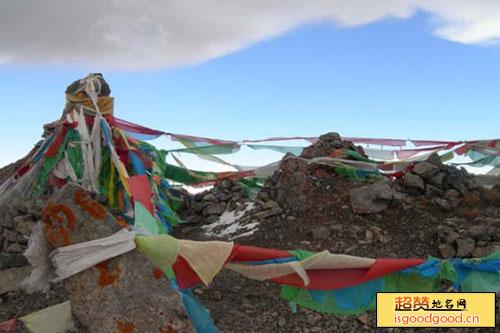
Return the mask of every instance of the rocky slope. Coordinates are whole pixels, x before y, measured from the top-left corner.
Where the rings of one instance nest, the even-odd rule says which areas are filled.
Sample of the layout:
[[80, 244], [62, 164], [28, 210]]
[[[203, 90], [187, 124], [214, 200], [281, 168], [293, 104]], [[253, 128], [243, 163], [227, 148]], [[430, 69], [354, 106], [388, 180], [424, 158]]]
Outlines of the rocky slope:
[[[188, 219], [189, 223], [176, 230], [174, 235], [179, 238], [203, 240], [233, 240], [241, 244], [280, 249], [327, 250], [331, 252], [370, 257], [403, 258], [425, 258], [430, 255], [443, 258], [458, 257], [464, 258], [484, 256], [500, 249], [500, 188], [488, 190], [478, 187], [466, 171], [442, 164], [435, 154], [427, 161], [415, 164], [402, 178], [394, 180], [369, 180], [363, 183], [355, 179], [341, 179], [332, 166], [307, 163], [311, 158], [329, 156], [351, 159], [346, 150], [353, 150], [364, 156], [362, 149], [341, 140], [337, 134], [321, 136], [320, 141], [306, 149], [300, 157], [285, 156], [279, 169], [266, 182], [262, 190], [253, 199], [242, 197], [234, 188], [239, 188], [238, 183], [227, 181], [217, 183], [211, 191], [195, 195], [194, 203], [188, 204], [182, 216], [197, 216]], [[210, 287], [196, 290], [204, 304], [210, 309], [218, 327], [224, 332], [237, 332], [242, 327], [246, 327], [248, 332], [327, 332], [389, 331], [375, 328], [375, 313], [352, 316], [327, 315], [300, 308], [294, 314], [286, 302], [279, 297], [279, 286], [266, 282], [250, 281], [232, 272], [222, 271]], [[216, 206], [219, 220], [204, 214]], [[223, 220], [228, 220], [239, 226], [238, 232], [230, 233], [232, 224]], [[219, 228], [218, 233], [206, 232], [213, 224]], [[450, 290], [451, 286], [443, 285], [443, 290]], [[240, 210], [242, 214], [230, 213]], [[500, 300], [496, 304], [500, 310]]]

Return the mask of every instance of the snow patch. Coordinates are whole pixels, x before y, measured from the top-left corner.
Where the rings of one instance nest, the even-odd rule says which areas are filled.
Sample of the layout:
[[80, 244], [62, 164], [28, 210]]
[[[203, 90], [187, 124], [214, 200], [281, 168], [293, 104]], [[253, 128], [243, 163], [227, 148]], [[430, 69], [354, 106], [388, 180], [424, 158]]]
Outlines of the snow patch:
[[244, 216], [246, 212], [249, 212], [255, 208], [254, 203], [248, 203], [243, 210], [235, 211], [225, 211], [220, 217], [218, 221], [201, 227], [204, 231], [204, 235], [209, 236], [228, 238], [228, 240], [233, 240], [237, 238], [249, 236], [253, 234], [258, 228], [259, 223], [254, 221], [254, 222], [247, 223], [238, 220]]

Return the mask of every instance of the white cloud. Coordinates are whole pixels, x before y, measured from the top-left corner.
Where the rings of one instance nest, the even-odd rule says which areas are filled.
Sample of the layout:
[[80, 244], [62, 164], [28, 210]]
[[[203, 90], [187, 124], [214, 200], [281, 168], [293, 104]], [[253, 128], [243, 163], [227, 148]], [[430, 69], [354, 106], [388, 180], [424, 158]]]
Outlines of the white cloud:
[[437, 35], [450, 40], [462, 43], [470, 44], [479, 43], [481, 44], [498, 43], [500, 36], [500, 1], [494, 0], [442, 0], [436, 1], [430, 0], [426, 0], [422, 2], [422, 8], [428, 11], [440, 20], [440, 24], [435, 31]]
[[259, 41], [267, 39], [304, 24], [322, 21], [329, 21], [339, 26], [351, 27], [366, 24], [390, 17], [402, 19], [410, 17], [419, 9], [430, 13], [439, 23], [434, 32], [440, 37], [463, 43], [496, 43], [500, 37], [500, 0], [316, 0], [312, 1], [296, 0], [186, 0], [179, 1], [159, 0], [97, 0], [75, 1], [49, 0], [1, 0], [0, 5], [0, 63], [76, 63], [90, 67], [123, 69], [129, 70], [162, 68], [202, 62], [240, 49]]

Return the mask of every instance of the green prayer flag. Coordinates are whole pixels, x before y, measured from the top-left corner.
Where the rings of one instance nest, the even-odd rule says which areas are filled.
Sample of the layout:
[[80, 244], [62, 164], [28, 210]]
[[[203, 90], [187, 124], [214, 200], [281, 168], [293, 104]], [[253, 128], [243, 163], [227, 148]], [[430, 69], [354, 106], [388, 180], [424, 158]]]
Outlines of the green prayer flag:
[[177, 239], [165, 234], [164, 235], [142, 236], [138, 236], [135, 240], [137, 246], [153, 263], [157, 267], [166, 273], [171, 271], [171, 267], [175, 262], [179, 252], [180, 244]]

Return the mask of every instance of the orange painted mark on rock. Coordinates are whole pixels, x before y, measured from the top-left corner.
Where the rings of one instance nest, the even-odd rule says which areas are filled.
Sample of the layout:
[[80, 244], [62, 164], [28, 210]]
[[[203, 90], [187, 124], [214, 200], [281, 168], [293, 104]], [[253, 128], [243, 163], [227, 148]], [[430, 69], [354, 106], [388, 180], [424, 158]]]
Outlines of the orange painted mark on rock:
[[108, 266], [111, 260], [111, 259], [108, 260], [103, 262], [95, 266], [96, 268], [100, 273], [100, 275], [98, 281], [98, 285], [102, 287], [113, 285], [120, 276], [121, 272], [121, 270], [119, 267], [115, 267], [111, 272], [108, 267]]
[[118, 328], [118, 332], [121, 333], [130, 333], [134, 332], [134, 330], [135, 326], [133, 321], [131, 322], [123, 322], [118, 320], [117, 322]]
[[45, 207], [42, 211], [42, 219], [44, 223], [48, 224], [52, 224], [49, 217], [49, 213], [51, 209], [53, 204], [53, 200], [51, 200]]
[[164, 274], [162, 270], [157, 268], [153, 270], [153, 275], [155, 278], [156, 279], [160, 279]]
[[117, 222], [123, 227], [126, 228], [128, 228], [129, 225], [127, 223], [124, 219], [120, 217], [116, 217]]
[[55, 204], [51, 201], [44, 209], [42, 212], [42, 219], [44, 222], [44, 230], [49, 241], [54, 245], [59, 247], [74, 244], [71, 241], [66, 227], [74, 231], [76, 221], [73, 213], [69, 207], [61, 204]]
[[88, 193], [81, 189], [78, 189], [75, 194], [73, 200], [78, 205], [84, 210], [92, 217], [99, 220], [103, 219], [105, 216], [105, 210], [103, 206], [96, 202], [90, 197]]

